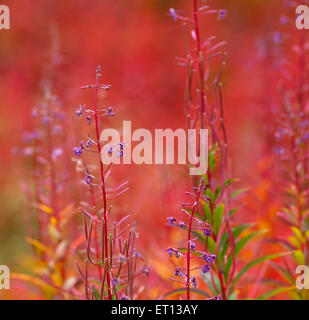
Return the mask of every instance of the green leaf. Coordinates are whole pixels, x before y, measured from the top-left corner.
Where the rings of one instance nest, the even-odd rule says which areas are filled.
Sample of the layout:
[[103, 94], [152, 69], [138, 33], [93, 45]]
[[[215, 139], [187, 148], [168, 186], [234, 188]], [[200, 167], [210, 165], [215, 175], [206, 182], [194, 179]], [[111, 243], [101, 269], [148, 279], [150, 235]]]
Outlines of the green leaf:
[[[217, 276], [216, 275], [209, 272], [205, 273], [207, 274], [201, 273], [201, 275], [203, 280], [212, 294], [216, 296], [220, 294], [221, 292], [221, 287], [220, 282]], [[213, 281], [212, 281], [211, 277], [213, 277]], [[214, 281], [215, 285], [214, 287], [213, 282]], [[218, 290], [215, 289], [217, 288]]]
[[214, 240], [212, 239], [214, 238], [208, 237], [208, 246], [207, 246], [210, 253], [214, 254], [216, 250], [216, 244]]
[[210, 199], [212, 202], [215, 202], [215, 196], [213, 192], [210, 188], [207, 188], [205, 192], [206, 197]]
[[275, 259], [286, 255], [291, 254], [291, 252], [285, 252], [283, 253], [274, 254], [270, 255], [266, 255], [253, 260], [244, 266], [235, 277], [232, 282], [230, 287], [228, 295], [229, 295], [232, 293], [233, 289], [237, 282], [242, 276], [244, 274], [251, 268], [261, 263], [266, 261]]
[[229, 211], [229, 215], [230, 217], [238, 210], [240, 209], [236, 207], [237, 208], [232, 209]]
[[293, 276], [290, 272], [291, 271], [287, 270], [279, 265], [279, 264], [272, 262], [270, 262], [270, 265], [281, 274], [281, 276], [291, 284], [295, 284], [295, 280]]
[[224, 182], [224, 186], [226, 187], [233, 183], [234, 182], [236, 182], [240, 180], [236, 178], [230, 178], [232, 179], [228, 179]]
[[[234, 240], [236, 240], [242, 232], [249, 228], [253, 226], [252, 222], [247, 224], [243, 224], [233, 227], [231, 231], [232, 231], [233, 236]], [[225, 254], [229, 246], [228, 236], [228, 232], [227, 232], [223, 234], [223, 235], [220, 242], [220, 245], [219, 250], [221, 247], [222, 251], [222, 255], [226, 255]]]
[[234, 290], [236, 291], [232, 293], [228, 298], [228, 300], [237, 300], [237, 297], [239, 292], [236, 290]]
[[249, 188], [243, 188], [238, 190], [237, 190], [231, 194], [232, 199], [233, 198], [247, 191]]
[[265, 300], [270, 298], [278, 294], [283, 293], [284, 293], [296, 290], [295, 284], [294, 286], [286, 287], [281, 287], [271, 290], [264, 294], [258, 297], [258, 300]]
[[202, 206], [205, 217], [208, 222], [208, 223], [212, 224], [212, 216], [210, 207], [208, 203], [206, 202], [204, 202]]
[[93, 287], [93, 292], [96, 300], [101, 300], [100, 294], [98, 292], [96, 288], [97, 287]]
[[216, 201], [218, 197], [221, 192], [221, 186], [220, 186], [216, 189], [214, 197], [214, 201]]
[[216, 163], [215, 158], [215, 151], [214, 149], [210, 149], [208, 154], [209, 158], [208, 161], [208, 165], [210, 173], [213, 173]]
[[218, 235], [222, 221], [223, 216], [225, 208], [225, 205], [222, 203], [214, 209], [214, 219], [213, 230], [215, 235]]
[[[269, 230], [261, 230], [250, 233], [246, 236], [241, 238], [235, 245], [235, 257], [237, 257], [237, 256], [247, 243], [256, 236], [263, 233], [267, 232]], [[225, 280], [229, 279], [228, 278], [229, 271], [233, 261], [232, 259], [232, 255], [230, 253], [228, 259], [225, 269]]]

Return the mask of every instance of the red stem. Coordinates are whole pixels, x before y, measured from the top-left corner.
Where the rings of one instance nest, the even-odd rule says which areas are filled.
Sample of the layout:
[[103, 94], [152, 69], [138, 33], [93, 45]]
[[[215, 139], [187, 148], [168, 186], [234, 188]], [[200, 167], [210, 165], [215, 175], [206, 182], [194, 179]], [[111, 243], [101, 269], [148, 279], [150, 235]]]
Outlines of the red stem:
[[[103, 263], [105, 263], [108, 258], [108, 248], [107, 227], [107, 206], [106, 193], [105, 184], [104, 171], [103, 164], [101, 160], [101, 148], [99, 130], [98, 119], [97, 108], [98, 84], [99, 75], [97, 74], [101, 71], [98, 69], [97, 71], [95, 89], [94, 113], [94, 114], [96, 129], [96, 133], [97, 145], [99, 157], [100, 166], [101, 180], [101, 185], [103, 202], [104, 212], [103, 218], [104, 220], [104, 243], [105, 247], [104, 254], [103, 260], [104, 259]], [[109, 268], [107, 265], [107, 270], [106, 274], [109, 300], [112, 300], [112, 295], [111, 291], [110, 280]]]
[[198, 71], [200, 86], [200, 99], [201, 111], [200, 109], [201, 115], [201, 127], [204, 128], [205, 126], [205, 120], [204, 122], [205, 114], [205, 95], [204, 86], [203, 71], [202, 58], [202, 54], [199, 29], [198, 17], [198, 13], [197, 0], [194, 0], [194, 19], [195, 31], [197, 47], [198, 61]]
[[188, 228], [188, 234], [187, 253], [187, 279], [186, 283], [187, 291], [187, 300], [190, 300], [190, 262], [191, 246], [190, 248], [191, 240], [191, 234], [193, 217], [195, 213], [198, 203], [203, 185], [203, 181], [202, 179], [199, 190], [195, 198], [194, 205], [193, 203], [192, 211], [190, 217]]

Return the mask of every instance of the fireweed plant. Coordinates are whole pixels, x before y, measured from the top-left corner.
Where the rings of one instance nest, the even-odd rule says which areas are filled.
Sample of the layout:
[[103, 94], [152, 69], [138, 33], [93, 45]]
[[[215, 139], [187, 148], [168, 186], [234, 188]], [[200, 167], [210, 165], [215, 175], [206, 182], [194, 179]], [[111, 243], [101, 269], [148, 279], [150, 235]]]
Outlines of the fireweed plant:
[[[214, 14], [222, 21], [228, 13], [224, 10], [212, 10], [205, 4], [199, 7], [197, 0], [192, 0], [193, 6], [193, 15], [185, 16], [171, 7], [169, 13], [175, 21], [183, 22], [189, 50], [186, 58], [178, 58], [179, 64], [186, 67], [187, 72], [185, 98], [185, 112], [188, 128], [200, 128], [209, 130], [208, 171], [198, 179], [194, 179], [193, 192], [185, 193], [194, 200], [181, 205], [184, 218], [178, 219], [171, 217], [167, 218], [170, 225], [184, 230], [187, 234], [184, 247], [178, 248], [169, 247], [166, 251], [171, 258], [178, 260], [183, 259], [183, 263], [175, 268], [174, 276], [170, 278], [184, 287], [167, 293], [164, 297], [186, 292], [185, 298], [190, 300], [191, 292], [203, 296], [207, 299], [237, 299], [238, 293], [236, 286], [241, 278], [251, 268], [265, 261], [277, 258], [287, 253], [283, 253], [263, 256], [246, 263], [239, 270], [238, 255], [248, 242], [259, 235], [266, 232], [266, 230], [254, 230], [252, 224], [242, 224], [236, 225], [233, 221], [234, 213], [239, 209], [233, 206], [233, 199], [246, 190], [232, 190], [233, 183], [237, 180], [230, 177], [230, 166], [228, 156], [228, 138], [224, 123], [223, 87], [222, 79], [227, 53], [220, 49], [225, 45], [225, 41], [215, 43], [216, 36], [211, 36], [202, 41], [199, 23], [199, 16]], [[207, 291], [198, 288], [199, 284], [198, 273], [207, 287]]]
[[[299, 32], [298, 37], [298, 42], [290, 45], [293, 51], [289, 64], [285, 56], [281, 57], [280, 65], [281, 67], [281, 76], [278, 86], [279, 90], [280, 110], [278, 113], [277, 130], [274, 135], [276, 142], [275, 151], [281, 171], [283, 180], [285, 201], [284, 205], [278, 214], [279, 219], [290, 228], [290, 235], [287, 237], [282, 237], [276, 240], [281, 246], [294, 252], [284, 261], [284, 266], [272, 262], [272, 266], [280, 273], [283, 283], [278, 287], [266, 294], [268, 298], [280, 293], [287, 293], [290, 298], [295, 299], [309, 299], [308, 290], [298, 290], [295, 286], [295, 270], [298, 265], [309, 265], [309, 159], [308, 161], [309, 139], [308, 80], [308, 52], [309, 48], [305, 32]], [[286, 33], [279, 33], [281, 36], [281, 45], [291, 39]]]
[[27, 146], [23, 150], [29, 160], [32, 172], [30, 177], [31, 183], [23, 183], [23, 188], [29, 200], [31, 210], [34, 214], [30, 216], [27, 211], [26, 219], [28, 232], [27, 241], [32, 247], [34, 251], [33, 261], [35, 277], [30, 274], [12, 274], [13, 278], [29, 282], [41, 288], [46, 298], [52, 299], [60, 297], [66, 299], [79, 296], [78, 292], [74, 287], [77, 279], [71, 271], [72, 265], [68, 258], [70, 249], [71, 235], [69, 224], [73, 215], [73, 206], [67, 199], [67, 181], [65, 173], [65, 168], [63, 139], [65, 132], [64, 120], [65, 116], [60, 99], [53, 91], [51, 78], [46, 78], [44, 82], [43, 99], [32, 110], [31, 114], [34, 122], [34, 130], [24, 133], [24, 141]]
[[[90, 135], [72, 150], [77, 158], [77, 169], [84, 173], [83, 184], [88, 189], [89, 202], [82, 202], [80, 210], [84, 218], [84, 228], [86, 247], [85, 254], [79, 252], [83, 258], [84, 269], [76, 260], [76, 265], [84, 284], [86, 299], [105, 300], [120, 300], [136, 299], [139, 293], [144, 289], [141, 285], [136, 293], [134, 284], [136, 277], [143, 274], [147, 276], [150, 270], [143, 262], [143, 258], [135, 247], [137, 235], [134, 225], [130, 226], [127, 222], [129, 215], [116, 222], [111, 222], [111, 216], [112, 206], [107, 203], [115, 199], [129, 189], [127, 181], [114, 188], [107, 188], [107, 181], [110, 176], [112, 163], [104, 168], [101, 158], [103, 153], [107, 153], [111, 156], [116, 152], [118, 157], [123, 157], [125, 146], [122, 142], [118, 145], [104, 144], [100, 139], [100, 120], [114, 115], [113, 107], [100, 107], [98, 103], [98, 90], [109, 90], [112, 86], [99, 83], [102, 76], [100, 65], [96, 71], [96, 79], [95, 84], [82, 87], [82, 89], [95, 89], [94, 104], [92, 108], [82, 104], [76, 112], [76, 117], [85, 119], [89, 126], [94, 126], [94, 138]], [[84, 164], [80, 157], [87, 152], [96, 153], [99, 166], [99, 175], [95, 177], [96, 166]], [[93, 266], [95, 273], [91, 271], [89, 266]], [[99, 198], [102, 203], [102, 207], [98, 204]], [[128, 235], [124, 238], [126, 231]]]

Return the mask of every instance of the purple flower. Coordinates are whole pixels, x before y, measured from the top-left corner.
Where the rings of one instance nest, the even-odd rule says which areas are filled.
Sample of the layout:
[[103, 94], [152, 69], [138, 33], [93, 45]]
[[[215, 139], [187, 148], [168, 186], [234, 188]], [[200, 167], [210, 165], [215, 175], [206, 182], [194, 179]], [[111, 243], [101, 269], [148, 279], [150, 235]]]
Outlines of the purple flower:
[[191, 282], [194, 287], [195, 288], [196, 288], [198, 284], [197, 285], [197, 281], [195, 277], [193, 275], [190, 279], [190, 284]]
[[110, 107], [107, 109], [108, 113], [109, 116], [113, 116], [114, 114], [113, 109], [114, 108]]
[[167, 220], [168, 220], [170, 225], [173, 226], [175, 225], [176, 219], [172, 217], [168, 217]]
[[172, 257], [173, 251], [173, 249], [171, 248], [167, 248], [166, 251], [169, 256]]
[[203, 230], [203, 235], [208, 236], [210, 236], [212, 232], [211, 229], [208, 228]]
[[145, 267], [143, 271], [147, 277], [150, 273], [150, 268], [149, 267]]
[[123, 153], [122, 149], [120, 152], [119, 150], [117, 157], [120, 158], [122, 157], [124, 153]]
[[37, 118], [39, 115], [39, 113], [37, 109], [35, 108], [34, 107], [31, 113], [31, 115], [33, 118]]
[[78, 156], [78, 157], [81, 156], [82, 153], [84, 148], [83, 145], [83, 141], [81, 141], [80, 146], [81, 147], [77, 147], [73, 148], [74, 154]]
[[25, 143], [28, 143], [36, 139], [37, 137], [38, 139], [38, 135], [36, 131], [32, 131], [34, 132], [27, 132], [23, 134], [23, 139]]
[[170, 8], [169, 11], [169, 13], [172, 17], [174, 21], [177, 21], [178, 17], [178, 16], [175, 9], [174, 8]]
[[62, 131], [62, 126], [58, 124], [54, 126], [53, 129], [53, 133], [56, 135], [61, 133]]
[[113, 278], [111, 281], [112, 285], [116, 287], [118, 286], [119, 282], [117, 278]]
[[216, 260], [216, 255], [212, 254], [211, 255], [203, 254], [202, 255], [202, 259], [206, 261], [207, 263], [211, 263]]
[[133, 252], [134, 257], [136, 257], [142, 259], [142, 255], [135, 249], [134, 250], [134, 254]]
[[90, 116], [88, 114], [86, 118], [87, 120], [89, 125], [91, 125], [92, 120]]
[[284, 155], [285, 152], [283, 148], [281, 147], [276, 146], [275, 145], [274, 150], [277, 155]]
[[127, 295], [123, 294], [122, 294], [120, 299], [123, 300], [129, 300], [129, 297]]
[[282, 41], [282, 34], [279, 32], [274, 32], [273, 38], [273, 42], [276, 44], [280, 44]]
[[175, 277], [179, 276], [183, 277], [184, 275], [182, 271], [181, 272], [181, 268], [177, 267], [175, 269], [174, 275]]
[[196, 245], [194, 242], [190, 241], [190, 249], [193, 251], [195, 249]]
[[42, 119], [42, 123], [45, 124], [49, 123], [50, 122], [50, 118], [48, 116], [44, 116]]
[[218, 11], [218, 20], [222, 20], [226, 17], [227, 13], [227, 10], [221, 9]]
[[86, 147], [88, 147], [92, 146], [93, 143], [91, 139], [89, 137], [86, 144]]
[[52, 155], [51, 157], [53, 161], [56, 161], [57, 158], [63, 154], [63, 149], [61, 148], [57, 148], [53, 150]]
[[119, 146], [120, 144], [120, 150], [123, 150], [124, 148], [124, 144], [125, 146], [124, 142], [120, 142]]
[[280, 17], [280, 22], [283, 26], [284, 25], [288, 24], [289, 20], [287, 16], [283, 15]]
[[179, 225], [182, 229], [185, 225], [185, 223], [183, 222], [179, 222]]
[[113, 154], [113, 148], [114, 147], [110, 146], [107, 151], [110, 156]]
[[90, 185], [92, 182], [92, 177], [89, 173], [87, 169], [86, 173], [86, 177], [85, 175], [84, 182], [85, 180], [86, 184]]
[[77, 110], [76, 110], [75, 114], [80, 117], [81, 116], [82, 116], [85, 111], [84, 107], [83, 106], [79, 106], [81, 107]]
[[203, 273], [207, 273], [210, 269], [210, 267], [207, 263], [205, 266], [204, 264], [201, 268]]

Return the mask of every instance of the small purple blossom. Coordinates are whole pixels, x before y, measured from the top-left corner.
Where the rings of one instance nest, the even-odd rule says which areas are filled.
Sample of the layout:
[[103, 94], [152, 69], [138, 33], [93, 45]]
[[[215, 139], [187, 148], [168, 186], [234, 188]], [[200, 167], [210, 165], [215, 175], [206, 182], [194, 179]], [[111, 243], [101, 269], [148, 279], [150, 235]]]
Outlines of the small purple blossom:
[[210, 269], [210, 267], [207, 263], [205, 266], [204, 264], [201, 268], [203, 273], [207, 273]]
[[113, 112], [113, 108], [111, 107], [110, 106], [107, 110], [109, 116], [113, 116], [115, 113]]
[[42, 119], [42, 123], [45, 124], [49, 123], [50, 122], [50, 118], [48, 116], [44, 116]]
[[77, 110], [76, 110], [75, 114], [80, 117], [81, 116], [83, 115], [85, 111], [84, 106], [79, 106], [81, 107]]
[[191, 282], [195, 289], [197, 286], [198, 286], [196, 278], [193, 276], [190, 278], [190, 284]]
[[289, 18], [287, 16], [283, 15], [280, 17], [280, 22], [283, 26], [284, 25], [288, 24], [289, 20]]
[[203, 255], [202, 253], [202, 259], [206, 261], [207, 263], [211, 263], [216, 260], [216, 255], [213, 254], [209, 255], [208, 255], [204, 253]]
[[37, 109], [35, 108], [33, 108], [31, 114], [31, 115], [33, 118], [37, 118], [39, 115], [39, 113]]
[[53, 129], [53, 133], [56, 135], [62, 133], [62, 126], [58, 124], [54, 126]]
[[118, 286], [119, 282], [120, 281], [116, 278], [113, 278], [111, 281], [112, 285], [116, 287]]
[[195, 249], [196, 245], [194, 242], [190, 241], [190, 249], [193, 251]]
[[123, 294], [122, 294], [120, 298], [122, 300], [129, 300], [129, 297], [127, 295]]
[[181, 272], [182, 268], [176, 267], [175, 270], [174, 275], [175, 277], [179, 276], [183, 277], [184, 275], [182, 271]]
[[178, 225], [180, 226], [178, 227], [184, 228], [185, 224], [185, 223], [181, 221], [181, 223], [180, 221]]
[[280, 44], [282, 41], [282, 34], [279, 32], [274, 32], [273, 37], [273, 42], [276, 44]]
[[86, 147], [88, 147], [92, 146], [93, 142], [92, 139], [88, 138], [88, 139], [86, 143]]
[[52, 158], [52, 161], [56, 161], [57, 158], [63, 154], [63, 149], [61, 148], [57, 148], [53, 150], [51, 158]]
[[137, 258], [143, 259], [142, 255], [135, 249], [134, 250], [133, 256]]
[[110, 146], [107, 151], [110, 156], [113, 154], [113, 146]]
[[147, 277], [150, 273], [150, 268], [149, 267], [145, 267], [143, 271], [143, 272]]
[[27, 143], [28, 143], [36, 139], [37, 137], [38, 139], [38, 133], [35, 131], [31, 132], [28, 132], [24, 133], [23, 138], [24, 142]]
[[168, 247], [166, 251], [169, 256], [172, 257], [173, 255], [174, 252], [175, 258], [180, 258], [184, 255], [178, 250], [173, 248]]
[[74, 154], [79, 157], [80, 157], [82, 153], [84, 148], [83, 144], [83, 140], [82, 142], [81, 140], [80, 147], [77, 147], [73, 148]]
[[167, 248], [166, 251], [169, 256], [172, 257], [173, 251], [173, 249], [171, 248]]
[[175, 9], [174, 8], [170, 8], [169, 11], [169, 13], [172, 17], [174, 21], [177, 21], [178, 17], [178, 16]]
[[211, 229], [208, 228], [203, 230], [203, 235], [207, 236], [206, 237], [210, 236], [212, 232]]
[[88, 114], [86, 118], [87, 120], [89, 125], [91, 125], [92, 120], [90, 116]]
[[167, 220], [168, 220], [170, 225], [173, 226], [174, 226], [176, 221], [178, 221], [176, 219], [172, 217], [168, 217]]
[[84, 179], [84, 181], [87, 183], [85, 184], [91, 185], [92, 181], [92, 176], [90, 175], [88, 170], [86, 171], [86, 175]]
[[276, 146], [275, 145], [274, 150], [277, 155], [284, 155], [285, 152], [283, 148], [278, 146]]
[[227, 15], [227, 10], [221, 9], [219, 10], [218, 11], [218, 20], [223, 20]]

